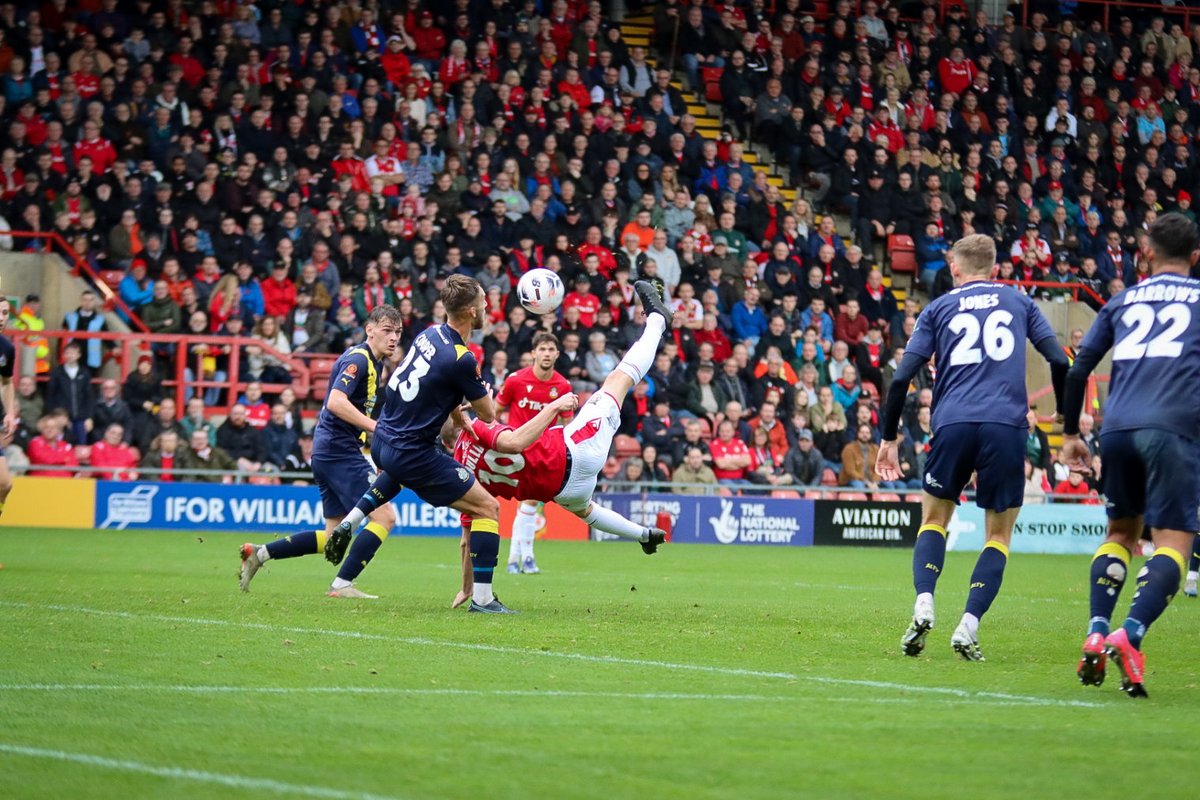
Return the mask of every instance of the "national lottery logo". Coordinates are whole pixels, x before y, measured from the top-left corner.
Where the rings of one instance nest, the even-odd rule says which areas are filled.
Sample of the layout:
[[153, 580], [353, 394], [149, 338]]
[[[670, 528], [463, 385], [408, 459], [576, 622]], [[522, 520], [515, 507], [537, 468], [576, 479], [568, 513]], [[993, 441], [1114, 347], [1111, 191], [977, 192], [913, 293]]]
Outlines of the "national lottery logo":
[[764, 503], [738, 503], [732, 500], [720, 499], [720, 513], [716, 516], [709, 516], [708, 521], [717, 542], [722, 544], [747, 543], [774, 544], [791, 544], [800, 530], [800, 520], [789, 513], [776, 513]]
[[160, 487], [149, 485], [141, 485], [128, 492], [117, 492], [110, 495], [107, 500], [106, 517], [99, 527], [103, 529], [123, 530], [130, 524], [147, 524], [153, 520], [153, 500]]
[[733, 502], [723, 499], [720, 501], [721, 511], [719, 517], [709, 517], [709, 521], [712, 526], [715, 537], [721, 544], [730, 544], [736, 541], [738, 537], [738, 521], [733, 515]]

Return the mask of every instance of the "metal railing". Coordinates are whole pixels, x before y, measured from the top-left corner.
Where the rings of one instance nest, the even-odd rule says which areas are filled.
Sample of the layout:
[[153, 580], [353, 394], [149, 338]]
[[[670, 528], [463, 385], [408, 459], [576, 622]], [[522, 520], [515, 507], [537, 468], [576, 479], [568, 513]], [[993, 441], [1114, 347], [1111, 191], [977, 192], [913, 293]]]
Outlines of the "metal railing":
[[1024, 288], [1036, 288], [1050, 290], [1070, 292], [1073, 301], [1078, 302], [1081, 292], [1095, 300], [1101, 307], [1108, 302], [1090, 287], [1084, 284], [1072, 282], [1064, 283], [1049, 281], [1007, 280], [997, 278], [994, 282]]
[[40, 251], [48, 254], [56, 252], [67, 261], [74, 276], [84, 275], [95, 287], [103, 299], [105, 307], [110, 309], [115, 308], [121, 311], [134, 329], [143, 333], [149, 333], [149, 329], [141, 319], [99, 275], [86, 260], [77, 255], [58, 232], [6, 231], [4, 235], [23, 240], [33, 240], [45, 242]]
[[21, 464], [10, 463], [11, 470], [14, 474], [32, 477], [45, 476], [49, 473], [73, 473], [76, 477], [103, 479], [109, 479], [121, 481], [154, 480], [164, 475], [172, 478], [176, 482], [202, 482], [188, 480], [198, 478], [219, 478], [219, 481], [202, 481], [212, 483], [232, 483], [239, 484], [258, 481], [285, 482], [305, 481], [310, 483], [314, 480], [312, 473], [305, 473], [274, 470], [270, 471], [250, 472], [239, 470], [227, 470], [184, 468], [167, 469], [135, 466], [124, 468], [110, 466], [76, 465], [69, 466]]
[[[889, 489], [872, 489], [824, 485], [810, 486], [794, 484], [774, 486], [749, 482], [739, 482], [735, 484], [707, 484], [606, 480], [601, 476], [600, 483], [605, 493], [642, 494], [676, 494], [679, 489], [686, 490], [687, 494], [711, 497], [716, 496], [771, 497], [797, 499], [864, 499], [891, 502], [906, 500], [910, 502], [920, 502], [925, 490], [919, 488]], [[1036, 502], [1044, 498], [1049, 502], [1068, 502], [1076, 504], [1087, 501], [1102, 502], [1102, 497], [1098, 495], [1086, 496], [1049, 492], [1037, 495]], [[973, 503], [975, 496], [975, 491], [965, 491], [962, 496]]]
[[[228, 408], [249, 382], [240, 380], [240, 369], [244, 356], [241, 350], [248, 346], [261, 348], [265, 354], [275, 358], [287, 368], [292, 378], [289, 383], [263, 383], [264, 393], [273, 394], [291, 386], [300, 400], [307, 398], [311, 388], [311, 368], [305, 360], [276, 350], [258, 339], [247, 337], [234, 337], [210, 335], [156, 334], [130, 334], [110, 332], [83, 332], [63, 330], [13, 331], [6, 332], [17, 348], [19, 360], [21, 348], [29, 346], [27, 340], [42, 339], [79, 342], [94, 340], [114, 343], [120, 368], [120, 382], [124, 383], [135, 368], [137, 355], [150, 351], [155, 344], [174, 346], [174, 352], [164, 357], [173, 363], [172, 373], [161, 380], [162, 386], [173, 389], [177, 407], [182, 410], [193, 389], [201, 394], [208, 389], [225, 390], [227, 403], [216, 408]], [[205, 344], [218, 351], [229, 347], [226, 379], [221, 381], [204, 378], [203, 354], [191, 354], [192, 346]], [[92, 382], [99, 383], [104, 378], [94, 374]], [[189, 379], [186, 371], [190, 368], [193, 377]], [[331, 359], [337, 356], [325, 355]]]

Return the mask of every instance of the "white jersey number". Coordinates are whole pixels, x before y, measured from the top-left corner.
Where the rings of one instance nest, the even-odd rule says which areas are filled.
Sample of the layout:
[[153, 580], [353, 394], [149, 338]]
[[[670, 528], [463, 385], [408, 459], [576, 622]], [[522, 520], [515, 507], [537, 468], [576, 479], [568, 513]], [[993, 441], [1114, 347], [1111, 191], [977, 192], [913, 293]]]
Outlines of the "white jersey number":
[[[989, 313], [981, 325], [976, 316], [967, 312], [956, 314], [947, 325], [951, 331], [961, 335], [950, 354], [950, 365], [980, 364], [984, 354], [993, 361], [1005, 361], [1014, 353], [1016, 343], [1013, 333], [1008, 327], [1013, 320], [1013, 315], [1008, 311], [1000, 309]], [[982, 335], [982, 351], [977, 345]]]
[[483, 460], [488, 469], [477, 469], [477, 476], [482, 484], [502, 484], [513, 487], [518, 486], [518, 480], [508, 477], [524, 469], [526, 462], [525, 458], [520, 454], [504, 454], [490, 450], [484, 453]]
[[[407, 402], [412, 401], [419, 392], [419, 380], [428, 373], [431, 365], [424, 357], [416, 357], [417, 353], [416, 348], [412, 348], [404, 360], [394, 372], [389, 381], [389, 389], [398, 392], [401, 398]], [[406, 380], [401, 381], [401, 376], [412, 365]]]
[[[1181, 355], [1184, 346], [1178, 339], [1190, 326], [1192, 318], [1191, 311], [1187, 305], [1180, 303], [1172, 303], [1160, 309], [1156, 314], [1150, 306], [1143, 304], [1132, 304], [1122, 315], [1122, 321], [1125, 326], [1132, 329], [1113, 349], [1113, 360], [1134, 360], [1144, 358], [1174, 358]], [[1151, 340], [1146, 341], [1156, 320], [1167, 327]]]

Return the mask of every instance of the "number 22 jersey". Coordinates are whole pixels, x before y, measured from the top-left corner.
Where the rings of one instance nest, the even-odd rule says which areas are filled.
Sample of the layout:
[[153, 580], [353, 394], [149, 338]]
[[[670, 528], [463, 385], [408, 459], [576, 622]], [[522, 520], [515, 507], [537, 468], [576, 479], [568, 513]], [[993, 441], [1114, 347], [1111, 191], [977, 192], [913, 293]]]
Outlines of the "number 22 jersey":
[[494, 449], [501, 433], [512, 428], [498, 423], [488, 424], [475, 419], [470, 429], [461, 432], [455, 446], [454, 459], [472, 471], [481, 484], [494, 496], [518, 500], [553, 501], [563, 486], [567, 464], [567, 451], [563, 426], [555, 426], [548, 429], [528, 448], [517, 454], [500, 453]]
[[957, 423], [994, 423], [1024, 428], [1029, 405], [1026, 384], [1026, 337], [1036, 345], [1047, 339], [1056, 339], [1054, 331], [1032, 300], [1007, 285], [984, 281], [972, 281], [951, 291], [935, 300], [921, 313], [905, 351], [930, 360], [936, 353], [932, 425], [935, 431], [942, 426]]
[[1108, 397], [1104, 405], [1103, 431], [1150, 428], [1171, 431], [1194, 440], [1200, 439], [1200, 312], [1200, 280], [1172, 274], [1159, 274], [1116, 295], [1101, 310], [1081, 345], [1079, 358], [1094, 363], [1112, 348], [1112, 367]]

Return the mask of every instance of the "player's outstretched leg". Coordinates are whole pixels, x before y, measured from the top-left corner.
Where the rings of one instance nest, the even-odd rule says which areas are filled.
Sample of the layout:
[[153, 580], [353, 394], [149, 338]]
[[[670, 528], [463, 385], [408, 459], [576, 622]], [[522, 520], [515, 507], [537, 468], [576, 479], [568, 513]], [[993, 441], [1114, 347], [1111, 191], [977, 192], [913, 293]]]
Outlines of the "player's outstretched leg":
[[251, 582], [261, 567], [269, 560], [281, 560], [319, 553], [325, 545], [327, 537], [326, 531], [303, 531], [271, 542], [265, 545], [258, 545], [250, 543], [243, 544], [240, 549], [241, 565], [239, 584], [241, 591], [248, 591]]
[[518, 505], [518, 518], [514, 520], [511, 532], [510, 541], [510, 549], [508, 557], [506, 570], [508, 574], [520, 574], [522, 557], [521, 544], [520, 536], [518, 534], [518, 521], [520, 516], [521, 510], [524, 506], [524, 501]]
[[1004, 543], [992, 540], [987, 542], [979, 557], [971, 578], [968, 598], [963, 616], [953, 634], [951, 640], [952, 647], [963, 659], [971, 661], [984, 661], [983, 656], [978, 644], [978, 622], [990, 607], [999, 591], [1008, 557], [1008, 548]]
[[672, 312], [662, 296], [654, 285], [646, 281], [639, 280], [634, 283], [635, 292], [642, 302], [644, 311], [647, 318], [653, 313], [661, 315], [665, 321], [669, 322], [672, 318]]
[[[1125, 544], [1110, 539], [1100, 546], [1093, 557], [1090, 570], [1090, 615], [1088, 632], [1077, 668], [1077, 674], [1082, 684], [1100, 686], [1104, 680], [1107, 659], [1104, 644], [1105, 637], [1110, 633], [1110, 621], [1121, 591], [1126, 581], [1131, 554]], [[1110, 536], [1118, 523], [1123, 521], [1112, 521], [1110, 525]]]
[[382, 506], [390, 502], [401, 490], [402, 486], [384, 471], [380, 471], [372, 485], [358, 502], [355, 507], [330, 534], [324, 546], [324, 553], [326, 560], [335, 565], [341, 564], [353, 534], [365, 519]]
[[947, 532], [944, 526], [931, 523], [921, 525], [913, 553], [913, 583], [916, 595], [912, 620], [902, 639], [902, 649], [905, 655], [916, 656], [923, 651], [928, 633], [933, 629], [935, 620], [934, 607], [934, 595], [938, 579], [943, 569], [947, 544]]
[[591, 501], [583, 510], [567, 509], [577, 516], [589, 526], [601, 531], [640, 543], [644, 553], [651, 555], [657, 552], [657, 547], [670, 539], [670, 515], [661, 512], [656, 521], [656, 527], [650, 528], [638, 524], [609, 509]]
[[1198, 595], [1198, 582], [1200, 582], [1200, 533], [1194, 538], [1191, 554], [1189, 561], [1187, 574], [1184, 586], [1184, 595], [1191, 598], [1196, 598]]
[[[1137, 588], [1129, 615], [1122, 627], [1105, 638], [1106, 654], [1122, 672], [1122, 689], [1131, 697], [1146, 697], [1144, 685], [1145, 658], [1141, 651], [1141, 644], [1149, 628], [1165, 610], [1179, 588], [1186, 567], [1185, 546], [1173, 547], [1168, 544], [1159, 545], [1137, 575]], [[1171, 536], [1190, 545], [1190, 539], [1184, 541], [1181, 536]]]

